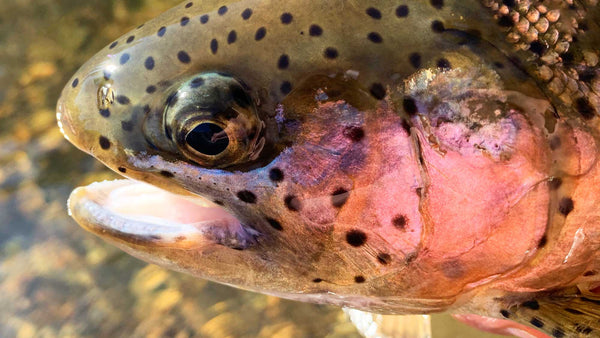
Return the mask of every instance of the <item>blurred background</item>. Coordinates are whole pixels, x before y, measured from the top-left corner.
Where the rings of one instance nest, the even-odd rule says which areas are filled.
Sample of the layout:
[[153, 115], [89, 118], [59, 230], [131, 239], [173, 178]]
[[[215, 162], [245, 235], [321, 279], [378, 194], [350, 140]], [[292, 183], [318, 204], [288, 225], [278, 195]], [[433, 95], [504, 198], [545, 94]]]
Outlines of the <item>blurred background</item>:
[[[126, 32], [178, 3], [178, 0], [2, 0], [0, 8], [0, 337], [107, 337], [137, 336], [198, 337], [360, 337], [339, 308], [299, 303], [242, 291], [193, 278], [138, 261], [81, 229], [67, 214], [66, 200], [73, 187], [118, 177], [91, 157], [79, 151], [62, 138], [55, 121], [55, 104], [63, 86], [76, 69], [101, 48]], [[447, 315], [435, 315], [433, 321], [433, 337], [490, 337], [456, 322]]]

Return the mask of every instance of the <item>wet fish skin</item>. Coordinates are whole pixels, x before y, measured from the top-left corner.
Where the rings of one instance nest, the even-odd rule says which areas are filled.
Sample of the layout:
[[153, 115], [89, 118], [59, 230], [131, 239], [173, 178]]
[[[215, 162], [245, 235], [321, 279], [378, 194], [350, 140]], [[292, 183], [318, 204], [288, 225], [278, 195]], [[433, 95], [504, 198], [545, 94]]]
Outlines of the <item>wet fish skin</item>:
[[[593, 200], [597, 194], [598, 115], [598, 12], [593, 1], [571, 4], [564, 2], [433, 1], [416, 3], [331, 1], [317, 5], [311, 2], [244, 1], [227, 4], [186, 2], [112, 43], [83, 66], [65, 89], [58, 105], [59, 124], [68, 140], [126, 176], [187, 197], [213, 217], [186, 227], [149, 225], [147, 221], [121, 217], [110, 206], [114, 190], [133, 188], [119, 183], [81, 189], [72, 194], [70, 208], [78, 223], [143, 260], [231, 285], [298, 300], [329, 303], [383, 313], [425, 313], [447, 310], [513, 319], [533, 325], [530, 309], [519, 305], [534, 299], [551, 298], [540, 308], [547, 332], [576, 330], [579, 323], [568, 314], [558, 318], [545, 314], [557, 304], [591, 305], [575, 296], [574, 285], [587, 292], [597, 284], [598, 221]], [[186, 146], [189, 119], [218, 122], [232, 146], [221, 159], [196, 154]], [[194, 214], [193, 206], [167, 195], [162, 205], [181, 206], [175, 220]], [[160, 207], [141, 209], [152, 216]], [[219, 204], [231, 215], [219, 213]]]

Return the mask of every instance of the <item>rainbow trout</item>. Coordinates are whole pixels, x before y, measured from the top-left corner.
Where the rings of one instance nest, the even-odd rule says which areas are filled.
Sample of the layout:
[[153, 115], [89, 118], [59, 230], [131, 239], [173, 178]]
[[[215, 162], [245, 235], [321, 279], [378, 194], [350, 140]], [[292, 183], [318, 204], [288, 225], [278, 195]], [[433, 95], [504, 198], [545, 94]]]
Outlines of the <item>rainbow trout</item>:
[[600, 336], [600, 215], [599, 120], [600, 98], [600, 11], [595, 0], [542, 0], [319, 1], [246, 0], [234, 2], [187, 1], [116, 40], [81, 67], [62, 92], [57, 108], [59, 125], [67, 140], [131, 180], [96, 183], [73, 191], [69, 203], [71, 214], [82, 227], [145, 261], [228, 285], [296, 300], [337, 305], [381, 314], [422, 314], [450, 310], [466, 322], [489, 316], [497, 324], [509, 319], [555, 337]]

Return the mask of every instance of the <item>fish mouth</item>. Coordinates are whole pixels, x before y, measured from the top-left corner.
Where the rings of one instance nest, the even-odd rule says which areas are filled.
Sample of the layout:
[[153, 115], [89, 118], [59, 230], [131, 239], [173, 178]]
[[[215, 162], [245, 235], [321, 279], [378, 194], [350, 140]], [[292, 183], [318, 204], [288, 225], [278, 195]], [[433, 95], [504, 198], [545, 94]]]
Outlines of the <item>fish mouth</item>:
[[223, 245], [237, 249], [243, 249], [255, 242], [257, 232], [242, 225], [240, 221], [221, 207], [201, 196], [186, 196], [178, 195], [145, 183], [126, 179], [96, 182], [84, 187], [76, 188], [71, 194], [68, 201], [69, 214], [85, 229], [105, 239], [122, 243], [127, 245], [163, 247], [171, 247], [181, 249], [190, 249], [213, 244]]

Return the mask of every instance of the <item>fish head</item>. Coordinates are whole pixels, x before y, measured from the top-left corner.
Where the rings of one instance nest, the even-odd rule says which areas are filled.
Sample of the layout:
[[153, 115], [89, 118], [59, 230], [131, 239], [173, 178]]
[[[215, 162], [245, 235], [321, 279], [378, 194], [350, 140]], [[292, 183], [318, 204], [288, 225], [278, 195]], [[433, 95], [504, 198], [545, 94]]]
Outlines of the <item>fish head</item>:
[[[406, 226], [408, 217], [388, 207], [394, 203], [386, 193], [386, 185], [399, 175], [393, 169], [412, 157], [406, 122], [384, 103], [377, 116], [378, 102], [367, 90], [356, 90], [358, 84], [347, 74], [310, 76], [279, 101], [280, 87], [275, 93], [247, 73], [234, 72], [231, 68], [189, 62], [191, 53], [175, 51], [167, 63], [144, 56], [153, 47], [150, 41], [124, 39], [122, 45], [108, 46], [79, 70], [64, 90], [58, 104], [58, 120], [65, 137], [79, 148], [91, 154], [113, 170], [131, 179], [98, 183], [74, 191], [69, 200], [70, 213], [83, 227], [143, 260], [210, 280], [287, 298], [373, 309], [377, 307], [374, 296], [385, 298], [394, 275], [401, 271], [419, 241], [420, 229], [396, 231]], [[366, 229], [379, 219], [392, 230], [387, 239], [381, 232]], [[383, 166], [384, 152], [395, 149], [407, 157], [390, 160]], [[417, 182], [407, 178], [405, 189], [415, 201]], [[145, 39], [162, 39], [156, 35]], [[393, 196], [402, 193], [395, 188]]]

